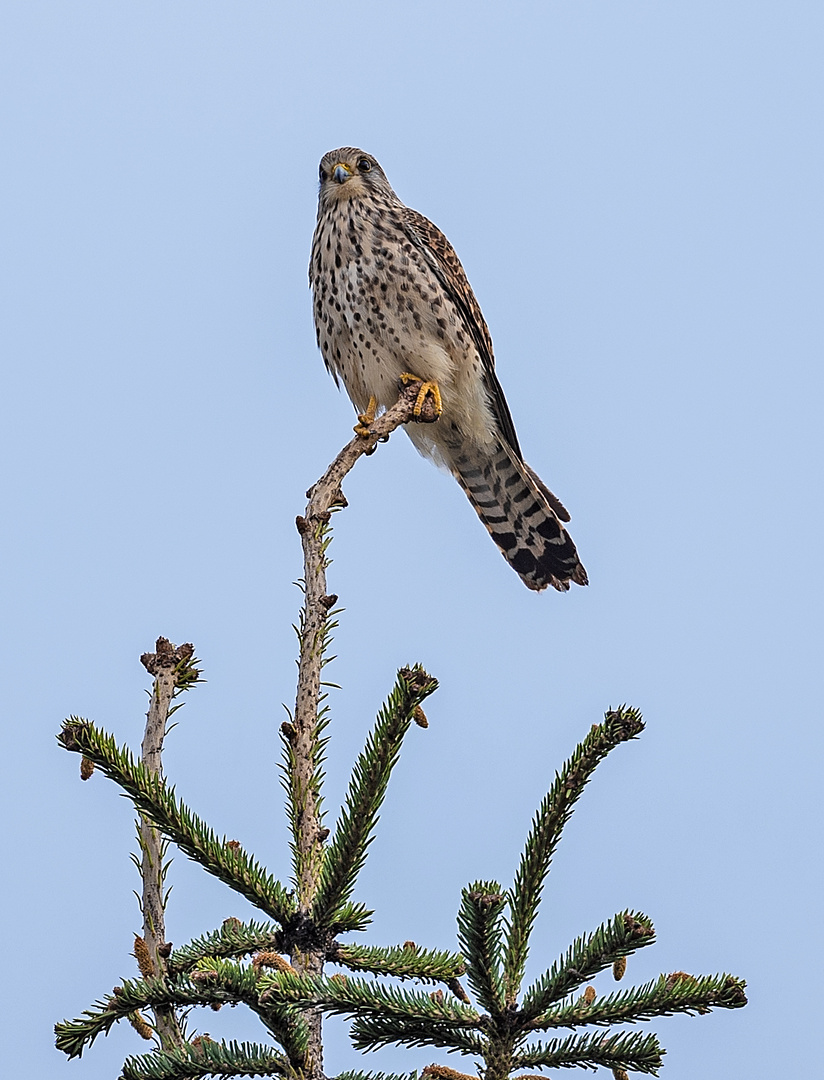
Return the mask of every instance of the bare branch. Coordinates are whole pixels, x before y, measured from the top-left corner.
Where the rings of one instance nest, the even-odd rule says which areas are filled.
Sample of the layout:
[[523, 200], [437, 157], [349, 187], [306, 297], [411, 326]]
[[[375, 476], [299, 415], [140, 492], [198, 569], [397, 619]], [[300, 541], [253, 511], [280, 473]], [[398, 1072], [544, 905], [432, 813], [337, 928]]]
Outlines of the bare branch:
[[[293, 722], [287, 726], [288, 750], [287, 786], [291, 807], [298, 907], [301, 918], [309, 920], [320, 881], [324, 843], [329, 831], [323, 830], [320, 812], [319, 771], [322, 758], [319, 718], [324, 651], [331, 631], [330, 612], [338, 598], [327, 594], [326, 571], [327, 567], [328, 527], [333, 509], [346, 506], [340, 484], [362, 455], [371, 454], [399, 425], [412, 421], [433, 422], [436, 418], [429, 398], [417, 418], [414, 412], [420, 386], [419, 382], [400, 387], [398, 402], [371, 423], [367, 436], [357, 435], [343, 448], [324, 474], [307, 493], [308, 503], [304, 516], [296, 519], [304, 554], [304, 600], [299, 621], [300, 653], [296, 703]], [[312, 946], [293, 949], [290, 959], [297, 972], [313, 975], [322, 975], [326, 943], [318, 941]], [[314, 1011], [307, 1013], [310, 1031], [309, 1071], [312, 1076], [322, 1076], [321, 1013]]]
[[427, 397], [419, 415], [415, 417], [414, 410], [421, 384], [416, 382], [400, 386], [398, 402], [371, 422], [366, 438], [358, 435], [346, 445], [329, 467], [321, 479], [307, 492], [308, 504], [306, 514], [307, 521], [327, 512], [335, 505], [346, 505], [345, 500], [341, 502], [340, 484], [361, 456], [373, 453], [378, 443], [386, 440], [397, 427], [412, 421], [430, 423], [437, 419], [431, 398]]
[[[135, 937], [135, 954], [144, 977], [165, 974], [165, 963], [170, 951], [165, 936], [164, 860], [167, 843], [145, 815], [140, 814], [138, 833], [141, 852], [140, 870], [142, 881], [141, 909], [143, 914], [143, 938]], [[190, 643], [175, 647], [161, 636], [156, 643], [156, 653], [141, 656], [144, 667], [155, 677], [141, 750], [141, 759], [146, 770], [156, 776], [162, 773], [162, 750], [173, 698], [178, 687], [178, 675], [192, 658], [194, 650]], [[172, 1006], [158, 1006], [154, 1009], [156, 1030], [163, 1050], [182, 1050], [185, 1043]]]
[[[328, 634], [328, 615], [337, 598], [328, 596], [326, 591], [327, 545], [326, 529], [333, 508], [347, 505], [340, 489], [342, 480], [363, 454], [369, 454], [399, 426], [413, 419], [419, 383], [401, 387], [397, 403], [371, 423], [368, 436], [357, 436], [348, 443], [309, 492], [305, 516], [297, 519], [304, 555], [304, 602], [300, 618], [301, 641], [298, 681], [291, 748], [294, 764], [289, 778], [290, 792], [295, 807], [299, 809], [294, 840], [298, 858], [298, 904], [301, 914], [309, 914], [317, 891], [324, 838], [312, 773], [316, 758], [317, 727], [323, 662], [323, 647]], [[433, 413], [424, 412], [419, 419], [426, 422], [436, 418]], [[431, 407], [428, 398], [423, 410]]]

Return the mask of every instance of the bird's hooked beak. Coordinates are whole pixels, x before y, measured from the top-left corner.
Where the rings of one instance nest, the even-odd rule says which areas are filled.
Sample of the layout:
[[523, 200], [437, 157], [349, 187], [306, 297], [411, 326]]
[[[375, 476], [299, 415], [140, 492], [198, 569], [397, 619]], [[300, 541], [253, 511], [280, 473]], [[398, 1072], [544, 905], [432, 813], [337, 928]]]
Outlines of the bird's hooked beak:
[[353, 174], [351, 169], [343, 163], [339, 162], [334, 165], [332, 172], [332, 177], [338, 184], [342, 184], [347, 180], [351, 178]]

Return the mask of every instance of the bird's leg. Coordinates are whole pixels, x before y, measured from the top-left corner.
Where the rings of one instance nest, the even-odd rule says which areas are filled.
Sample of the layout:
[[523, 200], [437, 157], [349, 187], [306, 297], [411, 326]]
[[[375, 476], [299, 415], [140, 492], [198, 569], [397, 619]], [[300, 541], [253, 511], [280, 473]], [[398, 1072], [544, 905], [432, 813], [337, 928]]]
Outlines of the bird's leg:
[[370, 426], [375, 418], [377, 406], [377, 400], [375, 395], [371, 395], [365, 412], [358, 415], [358, 423], [354, 427], [355, 434], [365, 439], [370, 433]]
[[400, 377], [400, 381], [404, 386], [417, 382], [421, 384], [413, 411], [415, 419], [420, 418], [427, 395], [432, 394], [434, 418], [439, 418], [443, 410], [440, 390], [436, 381], [426, 381], [415, 375], [405, 371]]

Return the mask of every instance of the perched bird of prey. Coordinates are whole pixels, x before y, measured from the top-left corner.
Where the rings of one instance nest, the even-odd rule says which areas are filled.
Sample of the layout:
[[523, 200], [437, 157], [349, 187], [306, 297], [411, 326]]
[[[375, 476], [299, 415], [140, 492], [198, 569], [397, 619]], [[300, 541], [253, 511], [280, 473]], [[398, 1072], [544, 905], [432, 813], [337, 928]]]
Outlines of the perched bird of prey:
[[523, 460], [508, 406], [495, 372], [490, 332], [455, 251], [435, 225], [399, 200], [376, 159], [360, 149], [348, 147], [328, 152], [321, 161], [318, 217], [309, 270], [318, 343], [328, 370], [342, 382], [360, 415], [355, 431], [365, 435], [377, 409], [394, 405], [403, 382], [422, 381], [417, 412], [430, 393], [439, 419], [435, 424], [409, 424], [406, 430], [419, 452], [451, 470], [506, 560], [531, 590], [568, 589], [570, 581], [586, 586], [588, 577], [563, 522], [570, 520], [566, 509]]

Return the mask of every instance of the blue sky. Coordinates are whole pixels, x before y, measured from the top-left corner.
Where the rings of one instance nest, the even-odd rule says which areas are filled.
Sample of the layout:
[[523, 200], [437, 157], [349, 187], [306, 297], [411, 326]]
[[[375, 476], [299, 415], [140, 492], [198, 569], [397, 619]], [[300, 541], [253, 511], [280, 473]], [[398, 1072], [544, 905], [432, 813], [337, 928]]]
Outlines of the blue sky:
[[[147, 680], [138, 659], [159, 634], [195, 642], [208, 682], [193, 693], [167, 748], [166, 769], [184, 799], [282, 875], [288, 872], [275, 734], [292, 695], [300, 549], [293, 523], [308, 487], [351, 433], [352, 408], [327, 377], [315, 346], [306, 276], [320, 155], [338, 145], [359, 145], [378, 157], [401, 198], [436, 221], [457, 248], [492, 330], [500, 375], [527, 459], [565, 502], [592, 585], [564, 596], [528, 593], [497, 553], [455, 483], [420, 459], [400, 432], [345, 484], [351, 507], [337, 519], [330, 584], [346, 608], [338, 638], [327, 802], [333, 816], [352, 760], [399, 665], [420, 659], [440, 680], [427, 731], [410, 733], [359, 895], [377, 911], [371, 941], [452, 947], [460, 887], [473, 878], [511, 878], [532, 813], [564, 758], [608, 706], [627, 701], [644, 710], [648, 731], [603, 764], [570, 825], [552, 872], [530, 962], [536, 975], [577, 935], [628, 906], [652, 916], [660, 941], [628, 964], [636, 983], [665, 971], [731, 971], [748, 979], [751, 1004], [743, 1011], [659, 1022], [669, 1080], [814, 1076], [815, 972], [820, 961], [821, 559], [822, 9], [819, 3], [569, 0], [507, 5], [229, 2], [6, 2], [0, 15], [3, 279], [2, 559], [5, 865], [6, 1051], [29, 1076], [109, 1077], [143, 1045], [127, 1026], [69, 1065], [52, 1047], [51, 1027], [135, 973], [130, 936], [139, 927], [130, 807], [104, 779], [80, 785], [76, 762], [53, 743], [63, 716], [80, 713], [136, 746], [142, 729]], [[178, 944], [250, 909], [179, 856], [173, 866], [168, 936]], [[257, 1037], [253, 1020], [226, 1009], [200, 1023], [214, 1036]], [[434, 1060], [431, 1050], [371, 1056], [368, 1068], [410, 1069]], [[338, 1024], [330, 1032], [327, 1067], [333, 1073], [358, 1062]]]

